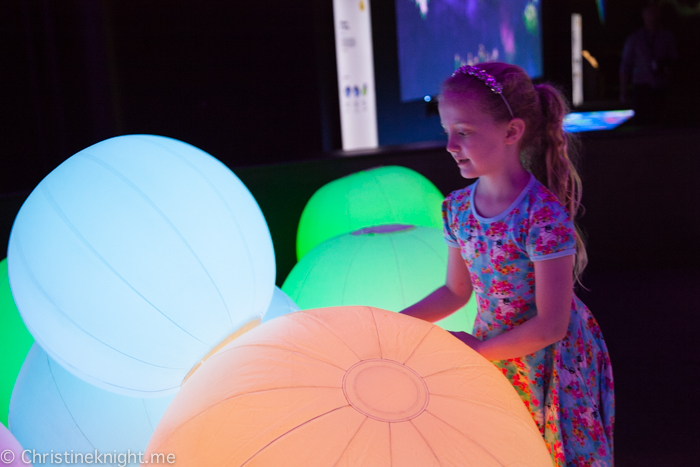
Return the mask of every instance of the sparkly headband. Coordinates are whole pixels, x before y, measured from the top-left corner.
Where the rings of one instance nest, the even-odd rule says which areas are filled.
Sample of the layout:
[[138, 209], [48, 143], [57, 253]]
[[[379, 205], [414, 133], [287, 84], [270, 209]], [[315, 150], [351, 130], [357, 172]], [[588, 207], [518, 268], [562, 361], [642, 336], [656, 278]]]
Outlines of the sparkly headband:
[[472, 76], [484, 82], [492, 91], [500, 96], [508, 109], [512, 119], [514, 115], [503, 93], [503, 87], [494, 77], [482, 69], [475, 67], [464, 65], [457, 69], [452, 75], [453, 77], [459, 74], [462, 74]]

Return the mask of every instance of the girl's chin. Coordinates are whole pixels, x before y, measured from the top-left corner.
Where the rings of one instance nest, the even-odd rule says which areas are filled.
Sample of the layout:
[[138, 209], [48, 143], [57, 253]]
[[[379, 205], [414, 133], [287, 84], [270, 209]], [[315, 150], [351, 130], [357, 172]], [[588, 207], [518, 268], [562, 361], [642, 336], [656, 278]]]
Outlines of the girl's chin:
[[478, 177], [478, 174], [470, 167], [459, 167], [461, 176], [466, 179], [473, 179]]

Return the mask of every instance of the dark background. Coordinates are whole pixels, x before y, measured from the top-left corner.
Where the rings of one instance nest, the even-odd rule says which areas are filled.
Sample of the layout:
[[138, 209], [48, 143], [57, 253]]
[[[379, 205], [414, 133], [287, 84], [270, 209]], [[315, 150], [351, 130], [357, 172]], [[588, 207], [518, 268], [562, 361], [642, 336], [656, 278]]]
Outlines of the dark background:
[[[4, 0], [0, 9], [0, 107], [2, 126], [0, 153], [0, 244], [6, 245], [14, 217], [30, 190], [58, 164], [81, 149], [111, 136], [147, 132], [180, 139], [207, 151], [231, 167], [253, 193], [267, 219], [275, 248], [279, 286], [295, 263], [295, 237], [298, 219], [307, 200], [321, 185], [349, 173], [379, 165], [402, 164], [424, 174], [445, 194], [466, 184], [439, 143], [404, 144], [431, 138], [440, 125], [423, 102], [400, 103], [392, 0], [375, 0], [372, 4], [376, 81], [381, 149], [348, 154], [339, 153], [340, 141], [331, 2], [327, 0], [233, 2], [226, 0]], [[657, 128], [623, 127], [581, 136], [585, 215], [579, 220], [588, 237], [589, 265], [583, 278], [587, 289], [577, 291], [601, 324], [612, 358], [617, 392], [616, 457], [618, 467], [697, 466], [697, 441], [700, 437], [700, 406], [695, 382], [700, 369], [700, 309], [696, 295], [700, 287], [700, 110], [700, 93], [696, 84], [700, 59], [700, 16], [682, 17], [667, 5], [663, 19], [676, 36], [680, 56], [663, 125]], [[619, 108], [618, 66], [624, 38], [641, 26], [642, 0], [607, 0], [605, 25], [599, 24], [595, 0], [543, 0], [544, 77], [570, 90], [570, 13], [583, 13], [584, 46], [600, 63], [599, 71], [585, 68], [585, 109]], [[695, 6], [697, 0], [679, 2]]]
[[[232, 168], [329, 157], [327, 152], [340, 147], [332, 10], [331, 0], [258, 0], [244, 3], [220, 0], [4, 0], [0, 17], [0, 108], [3, 133], [0, 160], [0, 194], [32, 189], [47, 173], [72, 154], [103, 139], [121, 134], [150, 133], [181, 139], [214, 155]], [[576, 11], [583, 15], [584, 47], [601, 63], [598, 72], [585, 63], [587, 108], [617, 107], [619, 58], [625, 37], [641, 26], [642, 0], [606, 0], [606, 24], [599, 23], [595, 0], [542, 0], [544, 78], [570, 88], [570, 13]], [[427, 117], [425, 102], [400, 103], [393, 0], [377, 0], [372, 5], [380, 143], [384, 146], [434, 139], [440, 134], [437, 117]], [[677, 65], [671, 99], [673, 106], [665, 121], [674, 126], [686, 126], [698, 121], [700, 101], [694, 75], [700, 62], [700, 15], [680, 17], [670, 5], [664, 8], [664, 22], [676, 33], [681, 58]], [[679, 0], [691, 6], [696, 0]]]

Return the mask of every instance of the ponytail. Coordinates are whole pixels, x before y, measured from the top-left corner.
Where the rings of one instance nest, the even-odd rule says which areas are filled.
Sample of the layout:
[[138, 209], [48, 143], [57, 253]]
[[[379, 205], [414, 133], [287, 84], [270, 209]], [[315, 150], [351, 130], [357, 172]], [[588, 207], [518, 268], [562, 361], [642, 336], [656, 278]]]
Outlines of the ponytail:
[[541, 140], [541, 151], [539, 155], [532, 154], [532, 163], [534, 175], [554, 194], [567, 209], [574, 223], [576, 232], [576, 257], [574, 267], [574, 279], [580, 283], [580, 277], [587, 263], [587, 255], [583, 235], [575, 220], [581, 207], [582, 185], [574, 160], [576, 152], [573, 137], [563, 130], [563, 120], [569, 109], [560, 92], [550, 84], [539, 84], [534, 87], [539, 96], [542, 111]]

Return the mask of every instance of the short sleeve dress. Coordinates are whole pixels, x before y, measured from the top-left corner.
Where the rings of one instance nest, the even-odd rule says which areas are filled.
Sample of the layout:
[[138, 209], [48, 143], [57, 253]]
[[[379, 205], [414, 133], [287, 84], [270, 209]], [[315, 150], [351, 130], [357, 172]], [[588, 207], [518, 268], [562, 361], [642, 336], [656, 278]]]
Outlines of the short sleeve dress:
[[[477, 302], [477, 314], [473, 334], [481, 340], [490, 339], [536, 316], [534, 262], [575, 254], [575, 230], [567, 210], [547, 188], [532, 176], [529, 183], [509, 208], [496, 217], [484, 218], [473, 209], [473, 196], [479, 182], [450, 194], [443, 203], [444, 236], [450, 246], [459, 248], [468, 267]], [[535, 353], [522, 357], [493, 362], [511, 382], [523, 400], [542, 433], [556, 466], [613, 466], [614, 387], [609, 355], [598, 324], [586, 306], [574, 295], [571, 303], [570, 322], [565, 338]]]

